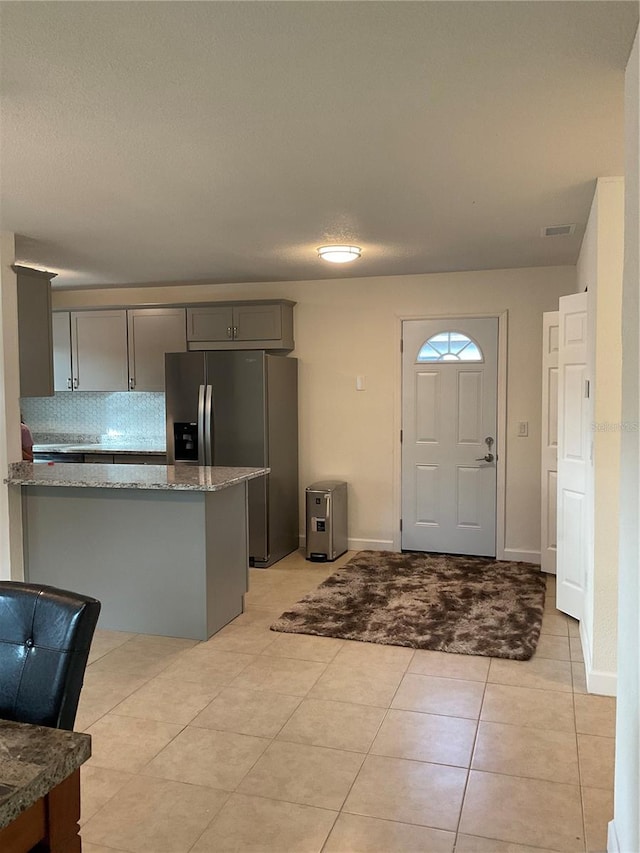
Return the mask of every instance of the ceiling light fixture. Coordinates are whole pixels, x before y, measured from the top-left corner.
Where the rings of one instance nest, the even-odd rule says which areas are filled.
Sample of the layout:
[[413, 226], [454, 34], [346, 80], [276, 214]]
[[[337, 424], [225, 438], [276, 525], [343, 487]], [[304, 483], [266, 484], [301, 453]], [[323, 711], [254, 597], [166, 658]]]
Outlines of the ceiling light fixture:
[[361, 248], [356, 246], [336, 245], [321, 246], [317, 250], [319, 257], [324, 260], [336, 263], [343, 263], [353, 261], [361, 256]]

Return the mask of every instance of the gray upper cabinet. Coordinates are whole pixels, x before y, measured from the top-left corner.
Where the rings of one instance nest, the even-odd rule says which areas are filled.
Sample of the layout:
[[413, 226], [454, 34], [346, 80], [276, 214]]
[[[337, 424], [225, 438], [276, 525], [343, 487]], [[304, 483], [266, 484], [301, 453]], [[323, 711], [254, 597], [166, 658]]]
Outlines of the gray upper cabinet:
[[55, 391], [164, 391], [164, 356], [166, 352], [182, 352], [186, 350], [186, 309], [182, 307], [151, 308], [57, 312], [53, 314], [53, 355]]
[[139, 391], [164, 391], [165, 386], [164, 375], [164, 355], [168, 352], [186, 352], [186, 308], [181, 308], [151, 308], [131, 309], [127, 311], [128, 339], [129, 389]]
[[72, 384], [74, 390], [85, 391], [123, 391], [128, 389], [127, 328], [126, 310], [96, 310], [90, 311], [71, 312]]
[[52, 318], [53, 350], [54, 382], [54, 388], [56, 392], [72, 390], [73, 379], [71, 359], [71, 340], [70, 311], [54, 312]]
[[294, 348], [293, 327], [293, 308], [295, 303], [289, 300], [277, 300], [273, 301], [250, 301], [238, 303], [222, 303], [187, 307], [187, 338], [189, 350], [250, 349], [263, 349], [273, 351], [290, 351]]
[[52, 396], [54, 392], [51, 299], [51, 280], [55, 274], [16, 265], [13, 268], [17, 276], [17, 297], [20, 385], [20, 397]]

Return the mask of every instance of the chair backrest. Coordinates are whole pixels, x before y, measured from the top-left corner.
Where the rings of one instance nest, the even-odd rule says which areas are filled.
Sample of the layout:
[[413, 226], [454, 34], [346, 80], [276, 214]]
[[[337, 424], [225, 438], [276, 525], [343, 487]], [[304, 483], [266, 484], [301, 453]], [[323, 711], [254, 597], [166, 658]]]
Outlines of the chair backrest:
[[91, 643], [101, 606], [96, 599], [45, 585], [6, 581], [0, 581], [0, 718], [69, 730], [73, 727]]

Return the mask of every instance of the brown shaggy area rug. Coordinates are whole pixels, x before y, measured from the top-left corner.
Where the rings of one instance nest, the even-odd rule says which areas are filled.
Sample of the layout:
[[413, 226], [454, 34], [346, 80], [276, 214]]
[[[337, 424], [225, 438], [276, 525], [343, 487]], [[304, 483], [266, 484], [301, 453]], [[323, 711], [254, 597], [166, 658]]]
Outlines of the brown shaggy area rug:
[[491, 558], [413, 553], [362, 551], [282, 615], [271, 627], [273, 631], [309, 634], [422, 649], [523, 660], [529, 659], [535, 651], [541, 629], [546, 585], [545, 577], [535, 565], [500, 561]]

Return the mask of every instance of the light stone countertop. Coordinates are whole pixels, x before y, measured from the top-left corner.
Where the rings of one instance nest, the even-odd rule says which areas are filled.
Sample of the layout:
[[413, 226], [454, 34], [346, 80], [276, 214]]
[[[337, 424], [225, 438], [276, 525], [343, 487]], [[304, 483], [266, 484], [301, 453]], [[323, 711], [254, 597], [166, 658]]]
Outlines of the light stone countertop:
[[166, 452], [166, 445], [156, 440], [129, 440], [125, 441], [115, 438], [90, 442], [34, 443], [32, 450], [36, 453], [42, 452], [47, 453], [101, 453], [114, 454], [153, 454]]
[[9, 476], [3, 481], [9, 485], [29, 486], [74, 487], [125, 489], [210, 491], [217, 491], [244, 481], [269, 474], [270, 468], [216, 466], [210, 467], [183, 465], [178, 466], [156, 465], [62, 463], [36, 463], [20, 462], [9, 464]]
[[75, 732], [0, 720], [0, 830], [6, 826], [75, 771], [91, 754], [91, 739], [89, 735]]

